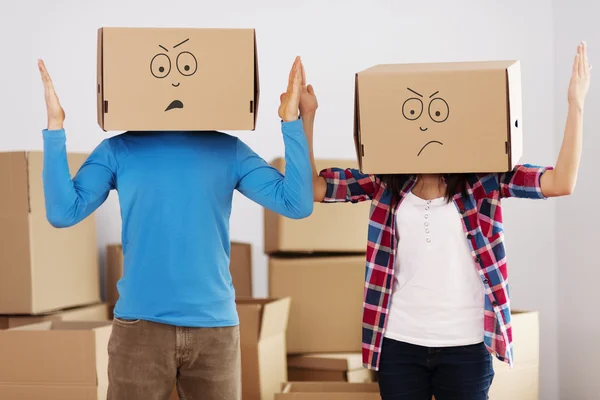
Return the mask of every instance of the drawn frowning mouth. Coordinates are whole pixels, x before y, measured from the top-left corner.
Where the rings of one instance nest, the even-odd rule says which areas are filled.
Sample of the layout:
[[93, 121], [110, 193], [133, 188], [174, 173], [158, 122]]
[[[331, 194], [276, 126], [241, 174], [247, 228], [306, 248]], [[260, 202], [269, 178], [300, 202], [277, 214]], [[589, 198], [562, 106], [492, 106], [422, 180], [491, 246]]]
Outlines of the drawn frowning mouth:
[[417, 156], [421, 156], [420, 155], [427, 146], [431, 144], [438, 144], [443, 146], [443, 143], [438, 141], [431, 141], [427, 143], [421, 148], [421, 149], [417, 155]]
[[182, 102], [178, 100], [174, 100], [174, 101], [169, 104], [169, 105], [165, 110], [165, 112], [174, 109], [180, 109], [184, 108], [184, 106]]

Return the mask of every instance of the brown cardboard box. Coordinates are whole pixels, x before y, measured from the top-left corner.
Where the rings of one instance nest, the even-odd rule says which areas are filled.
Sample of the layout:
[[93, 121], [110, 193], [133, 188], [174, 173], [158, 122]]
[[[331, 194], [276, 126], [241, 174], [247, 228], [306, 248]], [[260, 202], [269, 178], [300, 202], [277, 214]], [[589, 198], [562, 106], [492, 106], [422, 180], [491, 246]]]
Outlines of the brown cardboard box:
[[490, 62], [378, 65], [358, 73], [356, 77], [355, 104], [355, 139], [361, 171], [371, 174], [404, 173], [436, 173], [503, 172], [513, 168], [522, 155], [522, 111], [520, 65], [518, 61], [494, 61]]
[[512, 371], [508, 365], [495, 359], [494, 364], [495, 375], [489, 395], [490, 400], [537, 400], [539, 396], [539, 317], [538, 312], [512, 311], [513, 341], [515, 361]]
[[287, 381], [287, 366], [285, 333], [287, 328], [290, 305], [290, 298], [276, 299], [259, 299], [237, 300], [237, 309], [240, 320], [240, 326], [242, 361], [242, 399], [247, 400], [272, 400], [274, 393], [279, 392], [282, 383]]
[[320, 383], [299, 382], [285, 384], [281, 393], [275, 394], [275, 400], [380, 400], [379, 389], [377, 384], [373, 383], [367, 383], [363, 384], [355, 383], [342, 383], [338, 382]]
[[[46, 219], [46, 214], [42, 180], [43, 152], [13, 152], [0, 154], [0, 187], [2, 191], [0, 198], [0, 314], [35, 314], [60, 309], [99, 302], [100, 296], [95, 217], [92, 215], [73, 227], [64, 229], [53, 228]], [[68, 154], [68, 161], [73, 176], [88, 156], [83, 154]]]
[[88, 306], [78, 307], [50, 313], [38, 315], [22, 315], [0, 316], [0, 329], [6, 329], [48, 321], [108, 321], [108, 305], [101, 303]]
[[[251, 244], [245, 243], [232, 242], [230, 254], [230, 270], [232, 277], [232, 281], [238, 298], [248, 298], [252, 297], [252, 249]], [[119, 294], [117, 288], [117, 283], [121, 278], [123, 274], [123, 253], [121, 244], [107, 245], [105, 282], [107, 297], [107, 304], [114, 306], [119, 298]]]
[[[265, 250], [267, 254], [290, 252], [360, 252], [365, 253], [367, 245], [367, 234], [369, 219], [370, 202], [364, 202], [357, 204], [346, 203], [332, 204], [315, 204], [313, 212], [310, 217], [298, 220], [286, 218], [265, 208], [264, 214], [265, 236]], [[334, 167], [341, 168], [358, 168], [356, 161], [342, 160], [316, 160], [317, 170]], [[281, 158], [273, 161], [272, 165], [281, 172], [285, 172], [285, 160]]]
[[367, 383], [375, 381], [375, 375], [373, 371], [364, 368], [362, 362], [362, 355], [359, 353], [332, 353], [328, 354], [319, 354], [288, 356], [288, 380], [292, 382], [309, 381], [309, 382], [332, 381], [337, 381], [353, 383]]
[[1, 331], [0, 332], [0, 399], [36, 400], [95, 400], [106, 399], [108, 381], [107, 374], [108, 356], [107, 347], [111, 329], [111, 322], [80, 322], [49, 321]]
[[258, 70], [255, 31], [251, 29], [140, 28], [100, 28], [98, 35], [98, 79], [97, 96], [99, 125], [105, 130], [253, 130], [255, 127], [259, 96]]
[[269, 296], [274, 297], [291, 297], [292, 301], [287, 338], [288, 354], [300, 354], [332, 352], [361, 352], [362, 310], [365, 267], [365, 256], [352, 256], [350, 257], [321, 257], [289, 258], [271, 257], [269, 264]]

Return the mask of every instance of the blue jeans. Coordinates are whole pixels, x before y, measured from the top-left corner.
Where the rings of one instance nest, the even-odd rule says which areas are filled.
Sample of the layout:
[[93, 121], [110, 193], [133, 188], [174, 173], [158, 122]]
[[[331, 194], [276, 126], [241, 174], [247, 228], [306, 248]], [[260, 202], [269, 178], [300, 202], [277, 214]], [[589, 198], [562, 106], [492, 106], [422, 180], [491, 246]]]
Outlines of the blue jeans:
[[489, 391], [494, 375], [492, 357], [483, 343], [467, 346], [432, 348], [419, 346], [384, 338], [378, 375], [379, 386], [382, 400], [431, 400], [433, 394], [436, 400], [487, 400]]

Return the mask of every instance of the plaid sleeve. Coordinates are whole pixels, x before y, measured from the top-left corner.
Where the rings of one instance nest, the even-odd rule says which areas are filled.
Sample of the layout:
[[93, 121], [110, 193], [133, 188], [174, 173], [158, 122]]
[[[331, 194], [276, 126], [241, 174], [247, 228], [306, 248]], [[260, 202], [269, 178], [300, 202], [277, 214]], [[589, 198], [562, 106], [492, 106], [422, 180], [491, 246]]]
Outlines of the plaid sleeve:
[[381, 184], [379, 179], [374, 175], [363, 174], [355, 169], [346, 169], [333, 168], [320, 171], [320, 176], [325, 178], [327, 185], [326, 193], [323, 203], [344, 202], [350, 202], [355, 203], [371, 199], [377, 191]]
[[541, 199], [545, 199], [541, 189], [541, 177], [545, 171], [553, 169], [550, 167], [541, 167], [528, 164], [516, 166], [512, 171], [499, 174], [498, 176], [500, 195], [503, 198], [515, 197], [516, 198]]

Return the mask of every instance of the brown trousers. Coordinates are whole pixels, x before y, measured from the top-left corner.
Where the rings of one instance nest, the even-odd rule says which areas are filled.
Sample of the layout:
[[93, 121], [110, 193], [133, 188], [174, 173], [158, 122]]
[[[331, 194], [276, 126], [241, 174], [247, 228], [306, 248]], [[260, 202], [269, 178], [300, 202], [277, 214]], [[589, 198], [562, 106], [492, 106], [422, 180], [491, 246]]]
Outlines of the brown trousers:
[[155, 323], [143, 320], [127, 321], [114, 318], [113, 328], [108, 347], [109, 358], [108, 373], [109, 377], [108, 400], [168, 400], [175, 386], [181, 400], [241, 400], [241, 360], [239, 327], [213, 328], [187, 328]]

